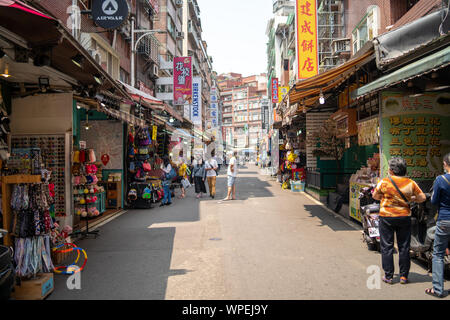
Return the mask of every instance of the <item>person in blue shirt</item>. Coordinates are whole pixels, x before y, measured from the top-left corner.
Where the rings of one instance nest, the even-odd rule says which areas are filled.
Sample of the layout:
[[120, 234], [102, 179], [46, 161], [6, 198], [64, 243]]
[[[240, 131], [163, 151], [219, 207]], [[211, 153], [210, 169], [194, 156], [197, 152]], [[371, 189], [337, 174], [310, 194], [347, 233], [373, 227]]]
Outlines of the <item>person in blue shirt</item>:
[[438, 206], [439, 209], [435, 235], [432, 265], [433, 275], [433, 288], [428, 288], [425, 292], [430, 295], [441, 298], [447, 296], [444, 293], [444, 257], [450, 238], [450, 152], [443, 157], [443, 164], [446, 174], [437, 177], [434, 183], [433, 192], [431, 199], [432, 204]]

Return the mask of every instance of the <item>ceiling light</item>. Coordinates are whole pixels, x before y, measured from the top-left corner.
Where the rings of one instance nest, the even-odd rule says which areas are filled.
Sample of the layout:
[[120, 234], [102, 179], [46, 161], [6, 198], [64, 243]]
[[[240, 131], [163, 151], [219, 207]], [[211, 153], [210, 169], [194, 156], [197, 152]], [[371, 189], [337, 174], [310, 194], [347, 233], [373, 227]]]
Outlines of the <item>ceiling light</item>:
[[9, 73], [9, 64], [6, 63], [5, 66], [4, 72], [1, 74], [0, 75], [3, 77], [7, 78], [11, 76]]
[[106, 107], [105, 103], [102, 102], [100, 103], [102, 107]]
[[71, 58], [72, 62], [79, 67], [82, 68], [82, 65], [84, 61], [84, 57], [80, 54], [79, 54], [75, 55], [75, 56]]
[[173, 123], [174, 121], [175, 120], [171, 117], [169, 120], [170, 123]]

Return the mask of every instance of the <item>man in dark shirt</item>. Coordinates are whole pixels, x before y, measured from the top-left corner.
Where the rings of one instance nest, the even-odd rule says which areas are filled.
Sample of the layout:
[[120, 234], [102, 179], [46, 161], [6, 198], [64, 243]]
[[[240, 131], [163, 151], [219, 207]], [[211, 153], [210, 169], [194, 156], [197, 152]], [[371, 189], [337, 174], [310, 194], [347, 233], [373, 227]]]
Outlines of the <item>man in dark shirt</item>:
[[439, 207], [434, 244], [432, 267], [433, 273], [433, 288], [426, 289], [426, 293], [440, 298], [445, 296], [443, 289], [444, 289], [444, 257], [450, 238], [450, 153], [444, 156], [443, 164], [446, 174], [437, 177], [434, 183], [433, 190], [433, 194], [431, 200], [432, 204]]

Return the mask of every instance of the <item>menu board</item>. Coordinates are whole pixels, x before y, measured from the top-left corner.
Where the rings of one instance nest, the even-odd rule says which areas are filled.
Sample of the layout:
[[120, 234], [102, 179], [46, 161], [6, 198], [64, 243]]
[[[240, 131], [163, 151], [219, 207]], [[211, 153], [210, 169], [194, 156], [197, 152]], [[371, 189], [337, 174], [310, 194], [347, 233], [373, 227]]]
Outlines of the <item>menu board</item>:
[[393, 157], [404, 157], [408, 167], [408, 176], [417, 181], [432, 180], [443, 172], [442, 163], [443, 156], [450, 151], [450, 93], [426, 93], [419, 96], [413, 96], [397, 92], [382, 92], [381, 97], [381, 116], [380, 120], [381, 126], [381, 172], [383, 177], [387, 176], [389, 159]]

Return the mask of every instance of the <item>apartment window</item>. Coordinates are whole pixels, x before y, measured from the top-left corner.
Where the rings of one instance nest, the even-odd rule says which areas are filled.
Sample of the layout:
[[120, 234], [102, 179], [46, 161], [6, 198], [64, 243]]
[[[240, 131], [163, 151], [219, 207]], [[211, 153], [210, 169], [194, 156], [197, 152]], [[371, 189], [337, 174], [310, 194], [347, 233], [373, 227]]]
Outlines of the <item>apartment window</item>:
[[174, 38], [172, 39], [176, 39], [176, 27], [172, 19], [168, 14], [167, 17], [167, 27], [168, 33]]
[[92, 38], [91, 39], [91, 49], [97, 51], [94, 55], [96, 62], [100, 64], [103, 69], [112, 77], [116, 80], [120, 78], [120, 64], [118, 56], [112, 53], [112, 49], [109, 48], [100, 44], [100, 42]]
[[352, 33], [352, 37], [353, 55], [362, 48], [366, 42], [370, 41], [378, 35], [380, 12], [378, 6], [370, 6], [367, 13], [364, 17], [359, 23]]
[[233, 97], [235, 99], [243, 99], [247, 97], [247, 92], [245, 91], [242, 91], [235, 93]]
[[246, 105], [244, 104], [239, 104], [235, 105], [235, 106], [234, 110], [237, 111], [247, 110]]
[[120, 68], [120, 81], [127, 84], [130, 84], [130, 77], [129, 73], [124, 70], [125, 69]]
[[173, 93], [173, 85], [158, 85], [156, 88], [158, 93]]

